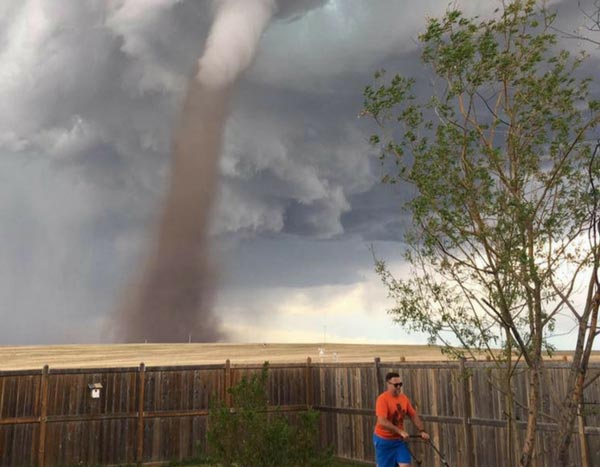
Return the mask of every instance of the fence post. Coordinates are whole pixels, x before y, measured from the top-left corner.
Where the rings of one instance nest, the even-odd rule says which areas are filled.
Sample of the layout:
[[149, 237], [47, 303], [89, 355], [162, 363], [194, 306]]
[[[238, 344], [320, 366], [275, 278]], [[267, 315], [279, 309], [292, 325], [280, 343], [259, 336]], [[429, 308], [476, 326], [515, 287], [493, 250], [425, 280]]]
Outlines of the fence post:
[[229, 391], [232, 385], [231, 364], [228, 358], [225, 363], [225, 367], [224, 369], [225, 373], [224, 395], [224, 399], [226, 407], [231, 407], [232, 405], [231, 395]]
[[313, 403], [312, 390], [313, 389], [312, 384], [312, 377], [311, 358], [307, 357], [305, 373], [306, 400], [306, 404], [308, 409], [312, 408]]
[[143, 460], [144, 428], [144, 410], [145, 388], [145, 365], [142, 361], [139, 366], [138, 379], [138, 407], [137, 430], [137, 445], [136, 460], [138, 466], [142, 465]]
[[45, 452], [46, 436], [47, 414], [48, 388], [49, 365], [45, 365], [42, 370], [40, 389], [40, 411], [38, 455], [38, 461], [37, 463], [38, 467], [45, 467]]
[[[439, 410], [438, 398], [439, 394], [439, 378], [436, 379], [435, 370], [428, 370], [432, 373], [431, 382], [431, 403], [432, 415], [436, 417], [440, 415]], [[434, 440], [440, 440], [440, 422], [434, 422], [431, 431], [427, 431], [432, 435]], [[435, 456], [435, 467], [441, 467], [441, 460], [439, 456]]]
[[380, 357], [375, 357], [374, 359], [374, 363], [377, 388], [377, 394], [379, 394], [384, 391], [383, 390], [383, 385], [382, 378], [380, 372]]
[[472, 410], [469, 384], [470, 376], [467, 372], [465, 365], [465, 358], [463, 357], [459, 359], [460, 379], [462, 382], [462, 391], [461, 391], [464, 410], [462, 420], [463, 429], [465, 440], [465, 458], [466, 460], [465, 467], [475, 467], [474, 458], [474, 447], [472, 426], [471, 424]]
[[582, 463], [580, 467], [590, 467], [589, 458], [589, 453], [587, 440], [585, 432], [585, 424], [584, 401], [584, 396], [585, 395], [581, 394], [581, 400], [578, 409], [578, 428]]

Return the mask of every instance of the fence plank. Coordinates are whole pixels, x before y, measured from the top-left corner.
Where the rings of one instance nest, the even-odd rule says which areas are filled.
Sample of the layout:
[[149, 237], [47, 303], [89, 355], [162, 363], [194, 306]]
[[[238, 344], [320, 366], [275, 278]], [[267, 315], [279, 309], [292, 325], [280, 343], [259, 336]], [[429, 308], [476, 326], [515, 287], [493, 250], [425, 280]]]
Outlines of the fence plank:
[[229, 391], [232, 386], [232, 377], [231, 364], [229, 359], [227, 359], [225, 364], [224, 373], [224, 388], [223, 397], [225, 401], [227, 407], [231, 407], [232, 402], [231, 395]]
[[374, 360], [375, 375], [376, 379], [377, 388], [376, 392], [380, 394], [383, 390], [383, 380], [380, 369], [380, 363], [381, 361], [379, 357], [375, 357]]
[[[460, 368], [460, 378], [462, 381], [462, 389], [461, 393], [462, 395], [463, 417], [463, 427], [465, 439], [465, 465], [468, 467], [474, 467], [475, 463], [474, 458], [474, 445], [472, 425], [470, 421], [472, 414], [471, 400], [469, 387], [470, 377], [465, 368], [465, 359], [463, 358], [459, 359]], [[480, 460], [480, 465], [485, 465], [485, 463], [482, 464]]]
[[48, 397], [48, 385], [49, 365], [44, 365], [42, 372], [40, 390], [40, 407], [39, 430], [38, 453], [38, 467], [45, 467], [46, 428], [47, 419]]
[[581, 467], [590, 467], [589, 456], [589, 452], [585, 430], [585, 416], [583, 408], [585, 399], [584, 400], [582, 396], [582, 401], [578, 408], [577, 422], [581, 454], [581, 458], [582, 462]]
[[[431, 389], [434, 394], [438, 395], [439, 385], [439, 381], [436, 375], [439, 370], [433, 369], [428, 370], [432, 384]], [[440, 432], [439, 423], [435, 423], [432, 430], [428, 428], [428, 432], [437, 440], [440, 439]], [[439, 416], [438, 397], [433, 397], [432, 402], [432, 415]], [[441, 467], [441, 460], [438, 455], [435, 461], [435, 467]]]
[[307, 356], [305, 375], [305, 384], [306, 404], [307, 408], [311, 408], [313, 404], [313, 400], [312, 395], [313, 395], [312, 386], [313, 386], [312, 377], [311, 358]]
[[138, 390], [137, 394], [138, 406], [137, 431], [136, 444], [137, 442], [136, 451], [136, 461], [138, 466], [142, 464], [143, 460], [144, 436], [144, 411], [145, 389], [146, 372], [144, 362], [140, 363], [137, 381], [138, 381]]

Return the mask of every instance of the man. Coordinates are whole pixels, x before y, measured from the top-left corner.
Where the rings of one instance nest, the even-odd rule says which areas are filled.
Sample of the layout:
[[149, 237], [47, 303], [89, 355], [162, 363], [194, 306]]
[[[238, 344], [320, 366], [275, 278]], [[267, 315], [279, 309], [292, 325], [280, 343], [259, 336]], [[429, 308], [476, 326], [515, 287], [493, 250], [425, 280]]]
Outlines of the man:
[[401, 392], [402, 383], [398, 373], [392, 371], [386, 375], [386, 391], [379, 395], [376, 402], [376, 412], [377, 420], [373, 437], [375, 448], [377, 467], [410, 467], [411, 455], [407, 445], [408, 434], [404, 427], [404, 418], [407, 414], [419, 431], [422, 439], [429, 440], [429, 435], [424, 429], [423, 423], [406, 395]]

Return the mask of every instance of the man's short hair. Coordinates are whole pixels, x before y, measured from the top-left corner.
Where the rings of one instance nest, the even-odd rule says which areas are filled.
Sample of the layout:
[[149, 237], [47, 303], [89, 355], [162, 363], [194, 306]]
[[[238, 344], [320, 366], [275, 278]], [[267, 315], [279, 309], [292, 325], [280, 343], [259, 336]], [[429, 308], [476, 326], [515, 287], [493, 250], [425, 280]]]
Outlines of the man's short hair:
[[396, 372], [388, 372], [385, 378], [386, 382], [388, 382], [393, 378], [401, 376]]

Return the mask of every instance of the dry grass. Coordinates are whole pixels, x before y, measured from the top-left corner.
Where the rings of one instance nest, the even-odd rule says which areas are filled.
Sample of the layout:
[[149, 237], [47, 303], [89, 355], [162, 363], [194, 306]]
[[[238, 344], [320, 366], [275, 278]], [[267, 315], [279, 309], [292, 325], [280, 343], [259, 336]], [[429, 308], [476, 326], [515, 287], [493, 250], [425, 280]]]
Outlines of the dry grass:
[[[89, 345], [23, 346], [0, 346], [0, 370], [33, 369], [41, 368], [45, 365], [55, 368], [133, 367], [143, 362], [148, 366], [215, 364], [223, 364], [227, 358], [232, 364], [251, 363], [261, 363], [267, 360], [272, 363], [295, 362], [305, 362], [308, 356], [315, 362], [368, 362], [379, 356], [382, 361], [398, 361], [403, 357], [408, 361], [436, 361], [447, 360], [438, 347], [432, 346], [402, 345], [317, 344], [193, 344], [135, 344]], [[571, 352], [558, 352], [554, 359], [561, 359]], [[318, 352], [320, 347], [324, 347], [325, 353], [321, 358]], [[594, 360], [600, 360], [600, 354], [596, 353]]]
[[[324, 344], [193, 344], [140, 344], [84, 345], [30, 346], [0, 347], [0, 370], [40, 368], [47, 363], [50, 367], [61, 368], [123, 367], [136, 366], [143, 362], [148, 366], [169, 365], [222, 364], [228, 359], [234, 364], [243, 363], [261, 363], [267, 360], [272, 363], [289, 362], [305, 362], [308, 356], [315, 362], [331, 362], [338, 361], [372, 361], [376, 357], [386, 360], [398, 361], [403, 355], [407, 360], [445, 360], [438, 347], [390, 345]], [[325, 348], [323, 358], [319, 354], [319, 348]]]

